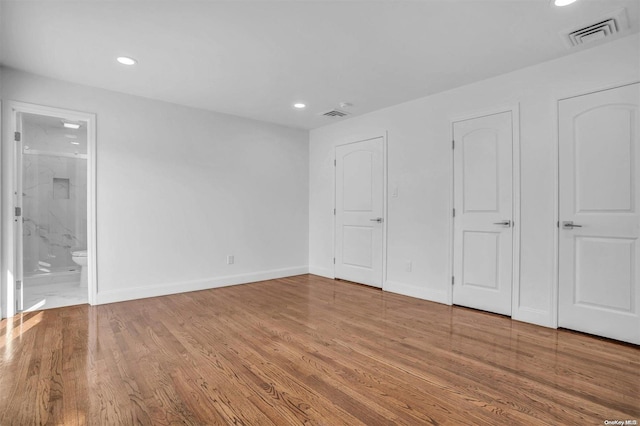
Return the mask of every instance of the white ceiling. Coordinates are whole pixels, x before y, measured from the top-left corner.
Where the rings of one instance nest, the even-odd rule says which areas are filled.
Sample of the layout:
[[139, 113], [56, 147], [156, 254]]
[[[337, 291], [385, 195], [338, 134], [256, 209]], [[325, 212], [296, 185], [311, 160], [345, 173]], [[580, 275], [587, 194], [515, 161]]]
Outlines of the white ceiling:
[[[548, 0], [299, 1], [193, 1], [93, 0], [71, 1], [13, 1], [1, 0], [0, 60], [3, 65], [50, 77], [171, 102], [301, 128], [316, 128], [336, 120], [317, 115], [348, 101], [354, 105], [349, 111], [358, 115], [576, 52], [565, 47], [559, 33], [597, 20], [605, 14], [625, 6], [631, 27], [624, 35], [639, 31], [640, 0], [582, 0], [563, 8], [553, 7]], [[114, 62], [120, 55], [134, 56], [140, 63], [131, 69]], [[290, 106], [297, 101], [305, 102], [309, 108], [296, 111]]]

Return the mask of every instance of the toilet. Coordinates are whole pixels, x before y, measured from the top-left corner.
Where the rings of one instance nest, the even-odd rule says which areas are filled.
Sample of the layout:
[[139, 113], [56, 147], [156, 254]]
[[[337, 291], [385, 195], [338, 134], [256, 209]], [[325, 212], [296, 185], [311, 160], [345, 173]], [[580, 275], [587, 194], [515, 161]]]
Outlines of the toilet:
[[88, 261], [87, 254], [87, 250], [72, 251], [72, 260], [77, 264], [81, 266], [81, 270], [80, 287], [88, 287], [88, 274], [87, 267]]

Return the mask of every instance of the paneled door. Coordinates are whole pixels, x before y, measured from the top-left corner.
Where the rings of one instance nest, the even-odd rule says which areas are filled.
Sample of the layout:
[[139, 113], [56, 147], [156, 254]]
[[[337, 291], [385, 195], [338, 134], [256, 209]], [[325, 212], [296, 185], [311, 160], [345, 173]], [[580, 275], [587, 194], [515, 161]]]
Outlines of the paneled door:
[[454, 143], [454, 250], [453, 304], [469, 307], [511, 316], [512, 273], [513, 269], [513, 147], [512, 112], [503, 112], [453, 123]]
[[383, 138], [381, 137], [336, 147], [335, 167], [336, 197], [335, 224], [335, 277], [343, 279], [382, 288], [383, 261], [384, 181], [384, 145]]
[[638, 276], [640, 268], [640, 256], [638, 243], [640, 220], [639, 210], [640, 120], [640, 83], [559, 101], [559, 229], [559, 326], [633, 343], [640, 344], [640, 286]]

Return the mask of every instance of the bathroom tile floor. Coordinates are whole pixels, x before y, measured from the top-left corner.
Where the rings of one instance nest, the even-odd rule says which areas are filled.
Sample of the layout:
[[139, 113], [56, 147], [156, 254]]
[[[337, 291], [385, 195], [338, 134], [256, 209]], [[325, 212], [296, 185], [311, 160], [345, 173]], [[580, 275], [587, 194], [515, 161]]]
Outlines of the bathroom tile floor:
[[79, 281], [40, 285], [29, 285], [28, 280], [25, 284], [24, 299], [24, 311], [31, 311], [61, 307], [88, 303], [88, 292], [87, 288], [79, 288]]

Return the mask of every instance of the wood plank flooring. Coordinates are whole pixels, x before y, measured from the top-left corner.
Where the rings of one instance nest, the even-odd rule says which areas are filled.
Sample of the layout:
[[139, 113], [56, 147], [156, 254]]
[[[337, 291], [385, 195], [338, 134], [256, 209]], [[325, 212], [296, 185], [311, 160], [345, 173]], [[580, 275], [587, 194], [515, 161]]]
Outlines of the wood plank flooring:
[[562, 330], [554, 330], [517, 322], [500, 316], [408, 298], [364, 286], [307, 275], [291, 278], [92, 307], [85, 305], [23, 314], [0, 323], [0, 425], [62, 424], [66, 425], [193, 424], [279, 425], [298, 424], [339, 425], [503, 424], [602, 425], [605, 420], [640, 420], [640, 347]]

